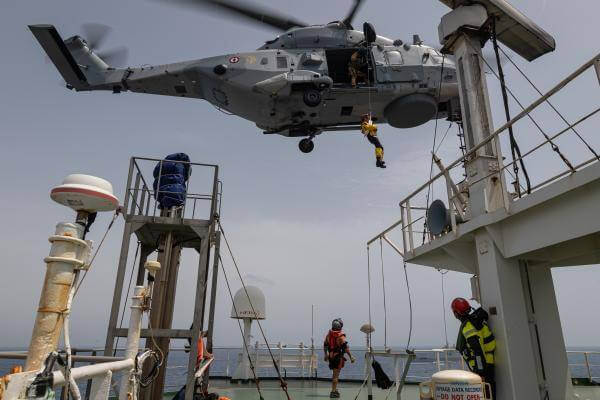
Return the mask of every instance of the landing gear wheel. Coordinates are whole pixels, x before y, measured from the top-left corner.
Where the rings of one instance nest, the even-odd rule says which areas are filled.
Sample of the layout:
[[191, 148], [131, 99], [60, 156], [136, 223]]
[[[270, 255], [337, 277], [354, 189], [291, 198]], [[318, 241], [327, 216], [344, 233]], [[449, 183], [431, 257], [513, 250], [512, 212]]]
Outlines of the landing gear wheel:
[[314, 107], [318, 106], [321, 102], [322, 97], [320, 92], [318, 90], [314, 89], [308, 89], [304, 92], [303, 97], [303, 99], [305, 104], [310, 107]]
[[298, 145], [301, 152], [306, 153], [310, 153], [314, 148], [314, 143], [311, 139], [307, 138], [300, 140], [299, 145]]

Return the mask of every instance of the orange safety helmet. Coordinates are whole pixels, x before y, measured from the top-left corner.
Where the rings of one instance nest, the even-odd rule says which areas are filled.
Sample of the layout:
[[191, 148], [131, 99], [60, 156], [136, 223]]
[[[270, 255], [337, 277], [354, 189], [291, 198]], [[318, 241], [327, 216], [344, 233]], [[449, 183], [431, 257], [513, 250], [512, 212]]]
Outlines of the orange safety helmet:
[[468, 315], [471, 310], [471, 306], [467, 300], [461, 297], [458, 297], [453, 300], [451, 304], [451, 308], [456, 317], [462, 316], [464, 316]]

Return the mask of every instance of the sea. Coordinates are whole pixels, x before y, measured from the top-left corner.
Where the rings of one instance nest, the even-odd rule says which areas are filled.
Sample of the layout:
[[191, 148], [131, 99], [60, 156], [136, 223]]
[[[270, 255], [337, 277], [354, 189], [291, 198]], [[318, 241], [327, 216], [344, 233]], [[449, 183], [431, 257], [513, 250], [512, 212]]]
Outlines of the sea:
[[[572, 348], [568, 355], [570, 371], [573, 378], [586, 380], [591, 377], [593, 381], [600, 382], [600, 348], [595, 349], [585, 348]], [[181, 349], [173, 349], [169, 354], [165, 387], [165, 391], [176, 391], [186, 383], [188, 353]], [[231, 377], [241, 356], [241, 348], [216, 348], [213, 353], [215, 358], [210, 370], [211, 377]], [[431, 352], [417, 352], [416, 359], [412, 362], [407, 377], [408, 382], [416, 383], [428, 380], [432, 374], [438, 371], [438, 365], [435, 354]], [[282, 376], [290, 378], [331, 378], [331, 372], [323, 359], [323, 350], [315, 349], [318, 361], [318, 368], [309, 376], [308, 369], [303, 370], [296, 368], [281, 368]], [[356, 359], [355, 363], [346, 362], [340, 376], [341, 379], [363, 381], [365, 374], [365, 349], [353, 349], [353, 353]], [[458, 353], [452, 352], [448, 354], [448, 365], [444, 356], [440, 356], [441, 369], [460, 369], [461, 365]], [[393, 359], [389, 357], [375, 357], [389, 377], [393, 380], [395, 375], [395, 371]], [[276, 378], [276, 370], [271, 366], [266, 366], [263, 358], [262, 368], [257, 368], [258, 378]], [[0, 359], [0, 376], [7, 374], [11, 366], [24, 364], [24, 360], [14, 360]], [[298, 354], [299, 349], [274, 348], [272, 353], [277, 361], [281, 354], [288, 355]], [[0, 351], [18, 351], [23, 349], [0, 349]], [[89, 351], [80, 351], [76, 354], [89, 355]], [[264, 348], [261, 352], [264, 358], [268, 354]], [[305, 354], [310, 353], [310, 349], [304, 349]], [[587, 365], [584, 351], [587, 351]], [[81, 363], [74, 366], [85, 365]]]

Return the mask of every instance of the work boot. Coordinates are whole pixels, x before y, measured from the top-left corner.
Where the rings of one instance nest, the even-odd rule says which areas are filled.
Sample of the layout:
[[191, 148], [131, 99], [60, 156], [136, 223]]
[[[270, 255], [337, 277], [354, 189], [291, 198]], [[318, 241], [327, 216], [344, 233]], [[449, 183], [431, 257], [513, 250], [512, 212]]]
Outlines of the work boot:
[[335, 390], [337, 391], [331, 391], [330, 394], [330, 398], [340, 398], [340, 394], [339, 391]]
[[382, 160], [377, 160], [376, 163], [376, 167], [382, 168], [386, 168], [385, 162]]

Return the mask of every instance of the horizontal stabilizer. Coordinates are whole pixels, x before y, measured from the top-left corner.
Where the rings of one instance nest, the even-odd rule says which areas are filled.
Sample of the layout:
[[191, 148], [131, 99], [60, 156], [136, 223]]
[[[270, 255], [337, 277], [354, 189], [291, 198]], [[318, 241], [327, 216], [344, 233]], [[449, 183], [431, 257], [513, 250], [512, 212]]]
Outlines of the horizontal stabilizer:
[[88, 85], [87, 79], [63, 41], [55, 27], [52, 25], [29, 25], [29, 28], [60, 73], [67, 84], [72, 87], [78, 90], [85, 89]]

